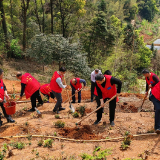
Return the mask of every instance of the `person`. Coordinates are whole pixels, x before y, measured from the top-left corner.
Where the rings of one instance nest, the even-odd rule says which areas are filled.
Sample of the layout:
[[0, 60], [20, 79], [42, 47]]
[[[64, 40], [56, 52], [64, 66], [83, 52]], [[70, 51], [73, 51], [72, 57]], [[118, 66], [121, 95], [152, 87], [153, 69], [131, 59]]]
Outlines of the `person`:
[[153, 89], [155, 85], [159, 82], [159, 79], [157, 75], [151, 72], [148, 71], [150, 70], [144, 69], [142, 72], [142, 73], [145, 77], [146, 81], [146, 93], [145, 94], [147, 97], [149, 88], [151, 88], [151, 91]]
[[[9, 96], [8, 96], [6, 87], [3, 81], [3, 71], [4, 70], [0, 69], [0, 105], [3, 112], [4, 116], [7, 120], [8, 123], [14, 123], [15, 121], [15, 119], [14, 121], [10, 115], [7, 115], [6, 111], [5, 110], [4, 105], [3, 105], [5, 101], [5, 97], [8, 101], [9, 100]], [[0, 114], [0, 126], [2, 126], [3, 121], [1, 121], [1, 112]]]
[[[114, 96], [119, 94], [121, 91], [122, 82], [118, 79], [111, 76], [112, 75], [107, 75], [97, 74], [95, 78], [96, 80], [96, 84], [97, 96], [100, 100], [98, 106], [102, 105], [103, 106], [106, 101], [110, 99]], [[118, 99], [118, 97], [117, 97], [110, 101], [109, 106], [109, 113], [110, 121], [110, 125], [113, 126], [115, 125], [114, 120], [115, 116], [116, 102]], [[97, 120], [93, 123], [96, 125], [100, 122], [102, 117], [103, 107], [97, 112]], [[118, 86], [117, 90], [116, 88], [116, 83]]]
[[29, 111], [28, 109], [28, 112], [33, 112], [35, 111], [36, 103], [36, 99], [38, 99], [38, 102], [37, 107], [41, 106], [42, 104], [43, 106], [43, 102], [39, 91], [40, 87], [40, 83], [29, 73], [26, 73], [22, 75], [21, 71], [20, 73], [19, 71], [16, 75], [17, 79], [21, 80], [21, 91], [20, 95], [19, 100], [23, 98], [22, 97], [25, 91], [26, 99], [30, 98], [31, 99], [31, 103], [32, 107]]
[[95, 95], [94, 94], [95, 85], [96, 85], [95, 77], [97, 74], [101, 74], [101, 70], [97, 69], [95, 69], [91, 74], [91, 102], [93, 102], [93, 99]]
[[83, 83], [84, 87], [83, 85], [83, 89], [86, 85], [86, 81], [83, 79], [78, 78], [74, 78], [70, 80], [70, 84], [72, 89], [72, 103], [75, 103], [75, 99], [76, 101], [75, 96], [75, 91], [78, 91], [78, 103], [81, 103], [81, 94], [82, 84], [80, 83]]
[[160, 82], [159, 82], [152, 88], [150, 96], [150, 100], [153, 102], [155, 111], [155, 123], [154, 128], [157, 134], [160, 134]]
[[63, 109], [61, 105], [62, 101], [62, 94], [61, 96], [62, 89], [66, 88], [67, 85], [63, 85], [62, 80], [64, 77], [65, 71], [66, 73], [66, 68], [64, 67], [62, 67], [58, 70], [60, 71], [56, 71], [54, 72], [51, 80], [50, 83], [51, 92], [53, 93], [54, 97], [56, 97], [57, 101], [57, 102], [53, 110], [53, 112], [57, 113], [58, 115], [59, 111], [64, 110], [66, 109], [64, 107]]
[[49, 99], [50, 97], [54, 99], [55, 98], [53, 93], [51, 91], [50, 84], [45, 84], [40, 87], [40, 91], [47, 99], [49, 103]]
[[112, 75], [112, 72], [110, 70], [106, 70], [104, 73], [104, 75]]

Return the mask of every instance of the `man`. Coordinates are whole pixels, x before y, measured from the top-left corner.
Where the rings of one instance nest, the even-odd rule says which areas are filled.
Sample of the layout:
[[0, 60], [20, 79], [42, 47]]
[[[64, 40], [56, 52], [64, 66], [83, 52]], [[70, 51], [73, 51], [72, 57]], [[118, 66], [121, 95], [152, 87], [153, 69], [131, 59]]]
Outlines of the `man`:
[[151, 72], [150, 72], [146, 69], [145, 68], [142, 72], [142, 73], [145, 77], [146, 81], [146, 97], [148, 93], [147, 91], [150, 89], [148, 88], [151, 88], [151, 91], [153, 89], [155, 85], [159, 82], [159, 79], [157, 75]]
[[[0, 69], [0, 105], [4, 115], [7, 120], [8, 123], [14, 123], [15, 121], [15, 119], [14, 121], [10, 115], [7, 115], [7, 114], [3, 105], [4, 101], [5, 103], [5, 99], [6, 97], [8, 101], [9, 100], [9, 96], [8, 96], [6, 87], [4, 83], [3, 82], [3, 71], [4, 70]], [[1, 112], [0, 114], [0, 126], [2, 126], [3, 121], [1, 121]]]
[[62, 67], [58, 70], [60, 71], [55, 71], [52, 77], [50, 84], [51, 91], [53, 94], [55, 98], [56, 96], [57, 102], [53, 110], [53, 112], [58, 113], [60, 112], [58, 111], [65, 110], [65, 108], [62, 108], [61, 104], [62, 102], [62, 94], [61, 96], [62, 89], [66, 88], [66, 85], [63, 85], [62, 80], [63, 77], [64, 79], [64, 75], [66, 71], [66, 68], [64, 67]]
[[155, 110], [155, 127], [154, 127], [157, 134], [160, 134], [160, 82], [159, 82], [152, 88], [150, 96], [150, 100], [153, 102]]
[[81, 84], [82, 82], [84, 86], [83, 89], [86, 85], [86, 81], [83, 79], [78, 78], [75, 78], [71, 79], [70, 83], [72, 90], [72, 103], [75, 103], [75, 92], [78, 91], [78, 103], [81, 103], [81, 94], [82, 84]]
[[95, 69], [91, 74], [91, 102], [93, 102], [94, 95], [94, 91], [96, 83], [95, 77], [97, 74], [101, 74], [101, 70], [97, 69]]
[[106, 70], [104, 73], [104, 75], [112, 75], [112, 72], [110, 70]]
[[21, 80], [21, 91], [20, 98], [18, 99], [22, 99], [22, 97], [25, 91], [26, 99], [30, 98], [31, 100], [32, 107], [29, 111], [28, 109], [28, 112], [33, 112], [35, 111], [36, 103], [36, 99], [38, 99], [38, 103], [39, 102], [37, 106], [43, 105], [43, 102], [41, 96], [39, 92], [40, 87], [40, 83], [31, 75], [32, 74], [26, 73], [22, 75], [21, 71], [20, 73], [19, 71], [16, 75], [17, 79]]
[[[121, 90], [122, 82], [118, 79], [111, 76], [112, 75], [107, 75], [97, 74], [95, 78], [96, 79], [96, 83], [97, 95], [100, 100], [98, 106], [100, 106], [100, 104], [103, 106], [105, 102], [113, 97], [114, 96], [119, 94], [116, 94], [121, 92]], [[109, 104], [109, 111], [110, 121], [110, 125], [112, 126], [116, 125], [114, 123], [115, 113], [117, 97], [116, 98], [112, 100]], [[102, 107], [97, 113], [97, 119], [94, 124], [98, 124], [101, 121], [103, 109]], [[116, 88], [116, 83], [118, 86], [117, 90]]]
[[51, 91], [50, 84], [44, 84], [46, 85], [42, 85], [40, 88], [40, 92], [48, 99], [49, 102], [49, 97], [53, 98], [54, 99], [55, 98], [52, 92]]

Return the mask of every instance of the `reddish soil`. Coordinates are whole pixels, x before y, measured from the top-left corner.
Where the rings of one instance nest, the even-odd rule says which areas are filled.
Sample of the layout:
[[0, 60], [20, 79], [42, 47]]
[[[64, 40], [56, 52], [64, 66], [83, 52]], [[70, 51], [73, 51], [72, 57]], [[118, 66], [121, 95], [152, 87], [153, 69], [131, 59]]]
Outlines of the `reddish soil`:
[[148, 41], [153, 39], [153, 36], [148, 35], [144, 33], [141, 33], [140, 36], [143, 36], [144, 42], [148, 42]]
[[91, 126], [85, 125], [83, 126], [81, 127], [83, 128], [76, 128], [78, 127], [72, 128], [65, 128], [60, 130], [59, 135], [69, 138], [77, 139], [88, 140], [94, 139], [98, 139], [101, 138], [94, 133], [93, 132], [90, 127]]
[[[7, 136], [34, 135], [49, 135], [54, 136], [55, 132], [59, 137], [63, 137], [73, 139], [79, 139], [86, 140], [112, 138], [120, 137], [124, 135], [126, 131], [130, 132], [132, 134], [141, 134], [153, 131], [154, 125], [154, 112], [143, 112], [137, 113], [137, 109], [142, 103], [142, 99], [144, 95], [127, 93], [122, 93], [119, 99], [121, 100], [117, 104], [115, 122], [115, 127], [111, 127], [109, 123], [109, 108], [107, 105], [104, 109], [104, 113], [101, 122], [97, 125], [92, 125], [96, 119], [96, 113], [87, 118], [78, 126], [80, 129], [76, 128], [75, 122], [76, 123], [82, 118], [73, 118], [72, 114], [67, 113], [70, 111], [69, 107], [69, 103], [64, 103], [61, 105], [67, 109], [60, 112], [59, 116], [61, 121], [65, 122], [65, 127], [62, 129], [56, 128], [54, 124], [60, 119], [55, 119], [55, 115], [52, 111], [55, 105], [54, 100], [49, 99], [51, 103], [46, 103], [38, 108], [42, 114], [42, 118], [38, 117], [36, 112], [32, 113], [25, 111], [31, 108], [31, 103], [21, 103], [16, 105], [16, 113], [12, 117], [16, 122], [15, 124], [7, 123], [5, 118], [2, 117], [3, 124], [0, 128], [0, 137]], [[4, 143], [10, 144], [12, 140], [17, 141], [21, 141], [26, 144], [25, 148], [21, 150], [13, 149], [14, 156], [6, 159], [12, 160], [16, 160], [43, 159], [64, 159], [83, 160], [80, 156], [83, 152], [92, 155], [92, 154], [96, 146], [100, 146], [103, 150], [108, 148], [112, 148], [112, 154], [106, 158], [109, 160], [113, 160], [113, 157], [120, 160], [124, 160], [126, 158], [136, 159], [140, 159], [139, 155], [144, 153], [145, 149], [149, 152], [148, 159], [150, 160], [155, 159], [159, 160], [160, 158], [159, 150], [160, 144], [160, 138], [157, 134], [157, 136], [152, 136], [140, 137], [132, 140], [130, 147], [125, 151], [120, 150], [121, 143], [122, 141], [103, 142], [99, 142], [89, 143], [88, 142], [82, 143], [60, 140], [54, 140], [54, 144], [52, 148], [47, 148], [41, 147], [37, 145], [40, 138], [32, 138], [30, 141], [26, 138], [16, 138], [8, 140], [4, 139], [0, 139], [0, 152]], [[96, 109], [96, 102], [85, 102], [86, 100], [90, 99], [90, 91], [85, 89], [82, 93], [82, 99], [84, 102], [81, 103], [82, 104], [76, 103], [72, 105], [76, 108], [82, 105], [86, 107], [86, 115]], [[17, 93], [20, 91], [20, 82], [14, 81], [4, 80], [7, 87], [8, 91], [12, 93], [12, 85], [14, 82]], [[148, 110], [153, 110], [153, 104], [147, 99], [143, 105], [143, 109]], [[67, 99], [65, 89], [62, 94], [64, 100]], [[38, 152], [39, 153], [39, 157], [35, 154]], [[69, 93], [71, 97], [71, 89]], [[34, 149], [35, 153], [32, 153]]]

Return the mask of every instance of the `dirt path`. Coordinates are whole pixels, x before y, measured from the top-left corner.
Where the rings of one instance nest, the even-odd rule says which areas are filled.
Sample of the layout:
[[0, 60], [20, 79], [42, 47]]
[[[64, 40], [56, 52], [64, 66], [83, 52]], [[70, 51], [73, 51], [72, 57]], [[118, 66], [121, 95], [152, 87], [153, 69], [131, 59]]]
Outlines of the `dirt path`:
[[[154, 112], [143, 112], [137, 113], [136, 108], [140, 106], [142, 101], [143, 95], [137, 94], [128, 94], [124, 93], [120, 96], [120, 100], [117, 104], [116, 112], [115, 127], [110, 127], [109, 122], [109, 114], [108, 107], [105, 108], [102, 120], [97, 126], [93, 125], [93, 124], [96, 119], [96, 113], [91, 116], [82, 122], [81, 126], [79, 126], [80, 129], [77, 128], [75, 123], [82, 118], [74, 118], [69, 112], [69, 103], [62, 104], [67, 109], [59, 114], [60, 119], [56, 119], [52, 111], [54, 107], [55, 103], [46, 103], [42, 106], [38, 108], [42, 114], [42, 118], [38, 118], [36, 113], [29, 113], [25, 110], [31, 108], [31, 104], [27, 103], [17, 104], [16, 109], [16, 113], [12, 118], [16, 120], [16, 124], [12, 124], [6, 123], [6, 119], [3, 118], [4, 125], [0, 129], [0, 137], [6, 136], [27, 135], [46, 135], [55, 136], [85, 140], [113, 138], [118, 137], [124, 136], [125, 132], [129, 132], [132, 134], [139, 134], [151, 132], [153, 131], [154, 123]], [[113, 158], [117, 159], [134, 158], [140, 159], [139, 155], [142, 154], [144, 155], [145, 150], [148, 150], [147, 155], [149, 160], [155, 159], [160, 160], [159, 148], [160, 146], [159, 142], [160, 138], [157, 134], [157, 136], [140, 137], [132, 140], [131, 144], [128, 149], [124, 151], [120, 150], [121, 141], [109, 142], [96, 142], [88, 143], [84, 141], [84, 143], [77, 142], [73, 142], [54, 140], [52, 148], [46, 148], [38, 146], [38, 142], [41, 138], [32, 138], [30, 141], [26, 138], [18, 139], [14, 139], [14, 141], [21, 141], [26, 144], [25, 148], [21, 150], [13, 149], [14, 156], [6, 159], [14, 160], [18, 160], [41, 159], [48, 158], [54, 159], [58, 158], [65, 159], [65, 158], [78, 160], [82, 159], [80, 155], [83, 153], [92, 154], [96, 146], [100, 146], [102, 150], [110, 147], [112, 154], [106, 157], [109, 160], [113, 160]], [[87, 111], [86, 115], [87, 114], [93, 111], [96, 107], [96, 102], [83, 102], [80, 104], [73, 104], [75, 108], [82, 106], [85, 106]], [[12, 85], [15, 84], [16, 91], [19, 92], [20, 90], [20, 82], [14, 81], [4, 80], [9, 92], [12, 93]], [[85, 101], [90, 99], [90, 90], [86, 90], [82, 92], [82, 100]], [[153, 104], [148, 100], [145, 101], [144, 108], [146, 110], [153, 110]], [[65, 123], [65, 127], [61, 129], [55, 127], [55, 123], [59, 120]], [[11, 141], [0, 139], [0, 149], [4, 143], [10, 144]], [[63, 99], [66, 100], [66, 94], [63, 90]]]

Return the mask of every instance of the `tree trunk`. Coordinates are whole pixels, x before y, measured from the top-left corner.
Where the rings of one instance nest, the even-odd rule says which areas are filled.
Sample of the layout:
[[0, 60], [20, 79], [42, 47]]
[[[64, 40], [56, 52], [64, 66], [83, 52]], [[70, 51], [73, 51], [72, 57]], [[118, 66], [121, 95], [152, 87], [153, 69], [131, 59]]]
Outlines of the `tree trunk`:
[[13, 24], [13, 11], [12, 2], [13, 4], [12, 0], [10, 0], [11, 12], [10, 14], [11, 20], [12, 29], [11, 27], [13, 37], [14, 37], [14, 33]]
[[64, 38], [65, 36], [65, 26], [64, 21], [65, 19], [63, 14], [62, 7], [61, 5], [62, 1], [58, 2], [60, 3], [60, 8], [61, 20], [62, 34]]
[[27, 0], [27, 4], [25, 4], [25, 0], [22, 0], [23, 6], [22, 4], [23, 18], [23, 51], [25, 51], [26, 47], [26, 24], [27, 16], [27, 12], [29, 5], [30, 0]]
[[0, 0], [0, 8], [2, 21], [2, 25], [4, 33], [5, 39], [5, 46], [7, 53], [7, 57], [11, 57], [10, 46], [10, 44], [8, 40], [7, 31], [7, 27], [6, 23], [4, 10], [3, 7], [3, 0]]
[[53, 35], [53, 0], [50, 0], [51, 12], [51, 32]]
[[44, 34], [44, 6], [42, 0], [41, 0], [41, 4], [43, 12], [43, 21], [42, 22], [43, 32]]
[[37, 6], [37, 0], [35, 0], [35, 11], [37, 19], [39, 25], [39, 29], [41, 33], [41, 27], [39, 18]]

